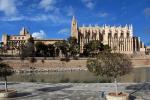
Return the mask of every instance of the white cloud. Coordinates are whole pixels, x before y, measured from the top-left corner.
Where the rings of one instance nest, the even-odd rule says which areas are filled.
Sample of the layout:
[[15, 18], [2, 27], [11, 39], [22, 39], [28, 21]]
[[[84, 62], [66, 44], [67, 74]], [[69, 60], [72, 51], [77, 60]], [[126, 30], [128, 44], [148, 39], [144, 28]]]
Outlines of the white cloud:
[[56, 0], [41, 0], [39, 4], [40, 8], [44, 9], [45, 11], [54, 10], [55, 8], [55, 6], [54, 6], [56, 2]]
[[87, 8], [92, 9], [93, 9], [95, 4], [94, 4], [93, 0], [82, 0], [82, 1], [85, 5]]
[[145, 8], [143, 12], [146, 17], [150, 17], [150, 6], [149, 8]]
[[43, 14], [39, 15], [27, 17], [24, 17], [25, 20], [30, 21], [45, 21], [49, 19], [49, 15], [43, 15], [45, 14], [41, 15]]
[[74, 10], [72, 6], [69, 6], [66, 11], [67, 11], [67, 16], [74, 16]]
[[59, 29], [58, 34], [62, 34], [67, 35], [70, 33], [70, 29], [66, 28], [60, 30]]
[[6, 16], [15, 15], [17, 11], [16, 5], [15, 4], [15, 0], [0, 0], [0, 11], [4, 12]]
[[17, 16], [19, 17], [15, 16], [8, 16], [10, 17], [6, 16], [8, 17], [4, 16], [6, 17], [2, 17], [1, 16], [0, 21], [20, 21], [24, 19], [24, 17], [22, 16]]
[[94, 3], [90, 2], [89, 1], [86, 5], [89, 9], [93, 9], [94, 5]]
[[98, 16], [103, 18], [108, 16], [109, 14], [105, 12], [102, 12], [98, 14]]
[[10, 16], [0, 17], [0, 21], [23, 21], [21, 20], [28, 21], [50, 21], [54, 24], [58, 24], [57, 25], [65, 23], [69, 23], [69, 20], [63, 17], [57, 15], [43, 14], [38, 14], [40, 15], [30, 16], [17, 16], [13, 17], [15, 16]]
[[42, 30], [38, 31], [40, 32], [33, 32], [32, 35], [34, 38], [39, 39], [45, 39], [46, 37], [46, 33]]

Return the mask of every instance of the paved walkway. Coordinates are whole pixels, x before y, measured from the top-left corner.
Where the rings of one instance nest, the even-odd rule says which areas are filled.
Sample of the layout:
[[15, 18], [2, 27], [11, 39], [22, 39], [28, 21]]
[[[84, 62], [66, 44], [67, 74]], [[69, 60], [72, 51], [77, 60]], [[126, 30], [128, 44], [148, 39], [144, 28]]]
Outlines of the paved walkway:
[[[9, 98], [9, 100], [105, 100], [101, 97], [103, 97], [103, 94], [107, 94], [109, 90], [110, 91], [114, 91], [114, 84], [110, 83], [59, 83], [55, 84], [49, 83], [9, 83], [8, 88], [16, 89], [18, 92], [17, 96], [12, 98]], [[150, 100], [150, 83], [144, 83], [138, 84], [132, 83], [119, 83], [118, 86], [119, 91], [123, 91], [127, 92], [131, 94], [131, 100]], [[3, 86], [2, 82], [0, 85], [0, 88], [4, 87]]]

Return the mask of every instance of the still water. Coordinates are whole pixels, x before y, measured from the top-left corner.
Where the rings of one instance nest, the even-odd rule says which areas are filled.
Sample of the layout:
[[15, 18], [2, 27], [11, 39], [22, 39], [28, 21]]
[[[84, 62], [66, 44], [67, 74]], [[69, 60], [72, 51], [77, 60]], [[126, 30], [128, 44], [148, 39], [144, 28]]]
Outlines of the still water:
[[[103, 82], [107, 82], [109, 81], [104, 81], [101, 77], [100, 79], [92, 73], [91, 73], [87, 71], [76, 71], [72, 72], [57, 72], [41, 73], [32, 73], [24, 74], [26, 73], [22, 74], [15, 74], [11, 76], [8, 77], [8, 81], [25, 82], [48, 82], [52, 83], [65, 82], [80, 82], [83, 83], [81, 82], [89, 83], [87, 82], [91, 83], [100, 82], [98, 81]], [[126, 75], [119, 78], [118, 79], [119, 82], [150, 82], [150, 68], [137, 68], [135, 69], [131, 72], [132, 73]], [[107, 79], [106, 77], [105, 79]]]

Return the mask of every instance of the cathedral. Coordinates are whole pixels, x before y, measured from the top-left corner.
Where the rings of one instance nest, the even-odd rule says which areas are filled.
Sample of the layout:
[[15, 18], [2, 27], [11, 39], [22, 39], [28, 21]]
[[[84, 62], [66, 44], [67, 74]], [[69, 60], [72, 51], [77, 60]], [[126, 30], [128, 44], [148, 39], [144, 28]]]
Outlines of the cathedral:
[[141, 53], [145, 53], [145, 48], [144, 44], [140, 39], [140, 37], [137, 37], [133, 35], [133, 27], [132, 25], [118, 26], [111, 26], [107, 25], [99, 26], [98, 25], [92, 26], [93, 25], [86, 26], [82, 25], [80, 28], [78, 25], [78, 23], [74, 16], [72, 19], [71, 28], [71, 36], [76, 38], [80, 46], [80, 53], [83, 53], [83, 49], [85, 44], [92, 40], [97, 40], [101, 42], [105, 45], [108, 45], [111, 49], [111, 50], [115, 52], [128, 54]]

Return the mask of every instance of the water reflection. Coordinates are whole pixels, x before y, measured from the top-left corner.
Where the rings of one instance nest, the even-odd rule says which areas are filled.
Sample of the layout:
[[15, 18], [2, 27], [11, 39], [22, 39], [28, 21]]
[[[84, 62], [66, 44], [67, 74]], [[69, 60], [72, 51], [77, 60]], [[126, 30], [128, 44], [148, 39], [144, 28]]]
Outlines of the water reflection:
[[[87, 82], [85, 83], [90, 82], [99, 82], [98, 77], [93, 75], [92, 73], [84, 71], [75, 71], [77, 72], [73, 71], [75, 72], [57, 72], [41, 73], [19, 74], [15, 74], [9, 77], [8, 78], [9, 81], [26, 82], [49, 82], [53, 83], [64, 82]], [[130, 74], [123, 76], [120, 78], [118, 78], [119, 82], [146, 82], [144, 81], [149, 82], [150, 80], [150, 68], [137, 68], [133, 70]]]

